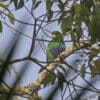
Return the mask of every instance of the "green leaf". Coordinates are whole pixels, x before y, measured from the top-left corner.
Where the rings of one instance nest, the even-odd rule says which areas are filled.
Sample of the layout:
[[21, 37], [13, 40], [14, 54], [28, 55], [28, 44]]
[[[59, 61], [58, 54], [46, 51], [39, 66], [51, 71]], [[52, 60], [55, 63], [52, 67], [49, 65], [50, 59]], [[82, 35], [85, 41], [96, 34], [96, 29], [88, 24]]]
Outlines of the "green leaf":
[[29, 100], [42, 100], [41, 95], [40, 97], [37, 93], [33, 93], [33, 95], [29, 97]]
[[58, 0], [59, 4], [63, 4], [62, 0]]
[[90, 12], [88, 8], [89, 7], [85, 7], [87, 6], [82, 4], [81, 7], [81, 13], [82, 17], [85, 16], [89, 16], [90, 14]]
[[66, 18], [68, 13], [70, 12], [68, 11], [64, 11], [61, 13], [62, 12], [57, 13], [60, 14], [58, 21], [59, 25], [63, 20], [62, 19]]
[[0, 31], [2, 34], [2, 22], [0, 20]]
[[98, 97], [98, 100], [100, 100], [100, 94]]
[[48, 85], [49, 84], [54, 84], [54, 82], [56, 78], [53, 74], [52, 76], [52, 73], [47, 72], [49, 73], [47, 74], [45, 80], [43, 82], [44, 87]]
[[90, 11], [91, 6], [95, 5], [93, 3], [95, 2], [92, 0], [84, 0], [85, 5], [87, 6]]
[[48, 15], [47, 16], [49, 22], [52, 18], [53, 16], [53, 11], [52, 10], [48, 10]]
[[90, 67], [91, 73], [91, 78], [94, 78], [95, 77], [97, 72], [96, 73], [96, 69], [95, 66], [91, 65], [88, 67]]
[[89, 56], [89, 64], [93, 59], [93, 58], [97, 56], [98, 53], [100, 53], [100, 50], [98, 49], [93, 48], [91, 51], [91, 54]]
[[26, 2], [30, 0], [14, 0], [12, 1], [14, 4], [15, 10], [17, 10], [23, 7], [25, 3]]
[[34, 9], [36, 9], [42, 1], [38, 1], [39, 2], [36, 2], [35, 6], [34, 4]]
[[100, 61], [97, 60], [95, 63], [96, 70], [99, 74], [100, 72]]
[[62, 65], [57, 66], [65, 73], [67, 73], [67, 72], [64, 66]]
[[79, 17], [81, 14], [81, 5], [77, 4], [73, 4], [70, 10], [71, 15], [75, 17], [73, 18]]
[[81, 75], [84, 79], [85, 76], [85, 73], [86, 69], [84, 65], [81, 67]]
[[12, 24], [16, 23], [15, 22], [15, 19], [13, 14], [11, 13], [10, 12], [8, 16], [11, 23]]
[[[94, 11], [95, 9], [95, 14], [100, 16], [100, 5], [95, 6], [95, 7]], [[99, 18], [99, 17], [98, 16], [98, 18]]]
[[100, 10], [99, 12], [100, 8], [100, 4], [98, 7], [97, 5], [94, 9], [94, 15], [88, 26], [89, 26], [89, 31], [91, 38], [91, 40], [95, 42], [96, 41], [100, 41], [100, 34], [99, 36], [100, 32]]
[[71, 26], [73, 21], [73, 17], [69, 16], [71, 17], [68, 17], [64, 20], [63, 20], [61, 24], [61, 28], [63, 33], [70, 31], [71, 31], [72, 26], [71, 28]]
[[4, 5], [4, 3], [0, 3], [0, 7], [5, 8], [3, 9], [8, 9], [8, 5]]
[[17, 10], [18, 2], [18, 0], [14, 0], [13, 2], [16, 10]]
[[17, 8], [18, 9], [22, 8], [24, 5], [24, 0], [20, 0], [20, 1]]
[[47, 10], [51, 10], [52, 4], [53, 6], [53, 1], [51, 0], [47, 0], [46, 4], [46, 8]]
[[80, 14], [81, 9], [81, 5], [77, 4], [75, 4], [74, 7], [75, 14]]
[[94, 31], [94, 27], [93, 20], [91, 20], [88, 25], [89, 31], [90, 34], [89, 34], [91, 37], [92, 42], [94, 39], [95, 41]]
[[63, 85], [64, 79], [65, 81], [64, 74], [62, 72], [58, 71], [57, 73], [59, 78], [60, 78], [58, 81], [59, 86], [62, 91], [63, 89], [64, 83]]
[[42, 67], [39, 69], [39, 73], [43, 71], [43, 70], [46, 68]]
[[64, 4], [58, 4], [59, 9], [62, 11], [64, 11]]

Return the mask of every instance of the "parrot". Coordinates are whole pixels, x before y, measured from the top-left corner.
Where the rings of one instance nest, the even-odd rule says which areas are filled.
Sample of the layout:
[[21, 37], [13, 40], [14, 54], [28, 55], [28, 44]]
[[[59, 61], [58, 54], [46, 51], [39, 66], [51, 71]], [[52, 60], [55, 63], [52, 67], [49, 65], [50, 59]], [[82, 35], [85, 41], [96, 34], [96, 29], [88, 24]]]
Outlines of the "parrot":
[[65, 42], [64, 42], [62, 34], [58, 31], [53, 31], [52, 34], [52, 40], [48, 43], [46, 51], [47, 61], [48, 63], [53, 61], [53, 59], [54, 59], [64, 51], [65, 51], [66, 47]]
[[[65, 51], [66, 47], [65, 42], [64, 42], [62, 34], [58, 31], [53, 31], [52, 34], [52, 39], [47, 45], [46, 52], [46, 56], [47, 64], [48, 64], [52, 62], [53, 62], [54, 59], [64, 51]], [[46, 77], [42, 84], [44, 85], [44, 87], [51, 83], [51, 84], [55, 84], [54, 83], [56, 79], [56, 77], [50, 73], [49, 72], [46, 76]], [[40, 72], [45, 68], [41, 68], [39, 72]]]

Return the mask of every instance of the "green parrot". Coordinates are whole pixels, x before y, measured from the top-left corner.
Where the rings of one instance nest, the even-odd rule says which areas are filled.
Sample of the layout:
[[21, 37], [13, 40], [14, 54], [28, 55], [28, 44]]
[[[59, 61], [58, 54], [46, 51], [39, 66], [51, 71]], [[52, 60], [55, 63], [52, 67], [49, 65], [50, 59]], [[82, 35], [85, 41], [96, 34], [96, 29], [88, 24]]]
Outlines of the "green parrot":
[[[48, 43], [46, 51], [47, 61], [48, 64], [54, 60], [59, 54], [60, 56], [60, 52], [61, 54], [66, 48], [65, 43], [63, 39], [63, 37], [59, 31], [53, 31], [52, 34], [52, 40]], [[55, 84], [54, 83], [56, 79], [56, 77], [50, 73], [49, 72], [46, 76], [45, 80], [43, 82], [44, 87], [51, 83], [51, 84]], [[43, 69], [42, 67], [40, 70], [40, 73]], [[59, 66], [60, 68], [60, 65]]]
[[56, 58], [59, 54], [60, 56], [60, 52], [61, 54], [66, 48], [65, 43], [63, 39], [63, 37], [59, 31], [53, 31], [52, 34], [52, 40], [48, 43], [46, 53], [47, 58], [47, 62], [52, 62], [54, 58]]

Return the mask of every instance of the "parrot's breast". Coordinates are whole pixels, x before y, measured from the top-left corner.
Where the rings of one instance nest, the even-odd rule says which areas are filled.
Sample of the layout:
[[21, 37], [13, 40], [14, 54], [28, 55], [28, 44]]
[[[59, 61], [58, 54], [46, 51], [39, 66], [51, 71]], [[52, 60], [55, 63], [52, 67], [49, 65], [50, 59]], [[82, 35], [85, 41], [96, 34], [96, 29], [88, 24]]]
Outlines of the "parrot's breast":
[[56, 46], [52, 48], [52, 52], [51, 52], [54, 57], [56, 57], [62, 53], [65, 49], [65, 47], [60, 46]]

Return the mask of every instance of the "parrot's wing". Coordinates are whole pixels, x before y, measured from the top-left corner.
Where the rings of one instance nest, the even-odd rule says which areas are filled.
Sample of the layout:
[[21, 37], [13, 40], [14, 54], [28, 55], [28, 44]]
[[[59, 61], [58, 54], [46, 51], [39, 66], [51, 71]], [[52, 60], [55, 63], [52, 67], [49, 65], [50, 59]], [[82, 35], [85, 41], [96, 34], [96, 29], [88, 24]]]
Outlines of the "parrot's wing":
[[47, 62], [52, 62], [54, 58], [52, 54], [52, 48], [54, 47], [54, 43], [51, 41], [50, 41], [47, 46], [46, 52]]
[[47, 59], [47, 63], [50, 62], [52, 62], [54, 58], [50, 50], [47, 49], [46, 52]]

